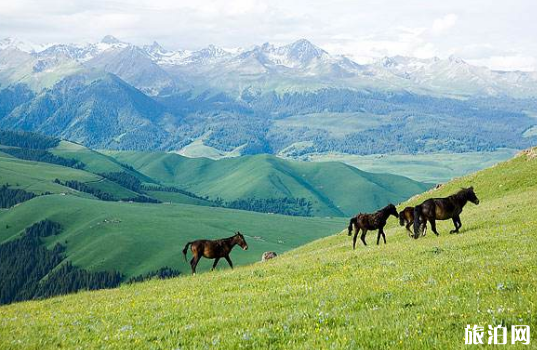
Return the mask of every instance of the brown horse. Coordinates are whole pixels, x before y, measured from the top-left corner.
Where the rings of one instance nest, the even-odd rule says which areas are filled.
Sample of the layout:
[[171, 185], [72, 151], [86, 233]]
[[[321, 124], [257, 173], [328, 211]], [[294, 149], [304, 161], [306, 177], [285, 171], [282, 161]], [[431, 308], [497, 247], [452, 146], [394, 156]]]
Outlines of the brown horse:
[[191, 250], [193, 257], [190, 262], [192, 270], [192, 274], [195, 274], [196, 267], [202, 256], [209, 259], [215, 259], [212, 269], [213, 271], [215, 269], [219, 261], [222, 257], [226, 259], [232, 269], [233, 269], [233, 265], [229, 255], [234, 246], [238, 244], [243, 250], [247, 250], [248, 246], [243, 235], [238, 231], [234, 236], [227, 238], [215, 240], [198, 240], [187, 243], [183, 250], [185, 261], [187, 261], [186, 257], [189, 245], [191, 246]]
[[[409, 234], [409, 237], [413, 237], [414, 233], [410, 228], [411, 228], [414, 222], [414, 207], [407, 207], [403, 210], [399, 212], [399, 218], [400, 226], [405, 226]], [[422, 235], [425, 236], [427, 227], [425, 225]]]
[[464, 188], [455, 194], [445, 198], [434, 198], [426, 200], [421, 204], [415, 207], [414, 212], [414, 238], [417, 239], [423, 225], [425, 225], [427, 220], [430, 222], [432, 231], [438, 236], [439, 234], [436, 229], [436, 220], [446, 220], [451, 218], [456, 228], [449, 233], [458, 233], [462, 225], [460, 218], [463, 208], [466, 204], [469, 201], [477, 205], [480, 203], [474, 191], [473, 187], [468, 188]]
[[358, 234], [362, 229], [361, 239], [363, 244], [367, 246], [365, 239], [368, 230], [374, 230], [378, 229], [377, 245], [379, 245], [381, 235], [386, 245], [386, 237], [383, 229], [386, 224], [388, 218], [391, 214], [397, 218], [398, 214], [396, 208], [393, 204], [389, 204], [389, 205], [373, 214], [359, 214], [350, 220], [348, 230], [348, 234], [350, 237], [354, 226], [355, 232], [353, 238], [353, 249], [355, 249]]

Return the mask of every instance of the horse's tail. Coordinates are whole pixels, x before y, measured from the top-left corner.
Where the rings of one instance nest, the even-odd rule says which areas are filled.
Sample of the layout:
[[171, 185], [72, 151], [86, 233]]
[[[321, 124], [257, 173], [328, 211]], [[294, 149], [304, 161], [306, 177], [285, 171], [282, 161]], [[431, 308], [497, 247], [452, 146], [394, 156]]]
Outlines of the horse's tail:
[[404, 211], [400, 211], [399, 214], [399, 220], [400, 226], [404, 226], [405, 224], [405, 213]]
[[349, 237], [352, 233], [353, 229], [353, 224], [354, 226], [357, 222], [357, 217], [352, 217], [354, 218], [351, 218], [349, 223], [348, 230], [348, 235]]
[[420, 233], [421, 223], [422, 211], [422, 207], [421, 205], [417, 205], [414, 209], [414, 237], [416, 240], [419, 236], [421, 232]]
[[187, 261], [188, 263], [187, 258], [187, 254], [189, 245], [190, 245], [194, 242], [188, 242], [185, 246], [182, 252], [183, 252], [184, 258], [186, 263]]

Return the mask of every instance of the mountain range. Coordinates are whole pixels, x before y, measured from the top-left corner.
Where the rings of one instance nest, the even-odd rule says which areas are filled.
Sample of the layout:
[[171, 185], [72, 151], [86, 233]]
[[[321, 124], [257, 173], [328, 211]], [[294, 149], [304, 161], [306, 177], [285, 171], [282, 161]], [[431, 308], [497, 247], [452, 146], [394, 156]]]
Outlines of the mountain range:
[[107, 35], [99, 43], [46, 45], [37, 47], [14, 39], [0, 40], [0, 128], [36, 131], [73, 140], [97, 148], [178, 151], [186, 154], [194, 148], [220, 154], [245, 154], [266, 153], [290, 155], [333, 152], [357, 154], [433, 152], [438, 151], [462, 152], [527, 147], [534, 143], [537, 109], [537, 73], [516, 71], [504, 72], [473, 66], [458, 57], [422, 59], [407, 57], [387, 57], [371, 64], [359, 64], [344, 56], [331, 54], [304, 39], [280, 47], [267, 43], [247, 49], [227, 50], [211, 45], [198, 51], [168, 50], [155, 42], [151, 45], [137, 46]]

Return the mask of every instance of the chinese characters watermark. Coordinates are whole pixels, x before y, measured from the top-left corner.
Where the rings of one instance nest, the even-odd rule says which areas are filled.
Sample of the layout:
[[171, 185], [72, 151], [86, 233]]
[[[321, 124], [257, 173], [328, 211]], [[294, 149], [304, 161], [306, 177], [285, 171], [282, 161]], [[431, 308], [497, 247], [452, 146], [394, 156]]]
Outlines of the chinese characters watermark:
[[[467, 325], [465, 329], [465, 344], [472, 345], [486, 344], [503, 345], [508, 344], [508, 327], [499, 325], [495, 326], [488, 325], [487, 333], [485, 331], [485, 327], [474, 325]], [[519, 344], [530, 345], [530, 327], [527, 325], [513, 325], [511, 328], [511, 344]]]

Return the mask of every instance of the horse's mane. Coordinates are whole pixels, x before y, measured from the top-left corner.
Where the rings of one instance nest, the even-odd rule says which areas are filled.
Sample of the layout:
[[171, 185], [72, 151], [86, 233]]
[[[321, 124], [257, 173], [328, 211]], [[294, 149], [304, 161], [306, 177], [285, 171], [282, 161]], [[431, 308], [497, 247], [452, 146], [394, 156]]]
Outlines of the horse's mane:
[[372, 214], [363, 214], [361, 213], [357, 216], [364, 216], [372, 219], [375, 221], [377, 221], [386, 216], [386, 212], [388, 212], [393, 205], [394, 208], [393, 204], [390, 204], [385, 207], [379, 210]]
[[469, 198], [469, 194], [474, 192], [472, 187], [469, 188], [463, 188], [456, 193], [448, 197], [461, 200], [466, 200]]
[[376, 212], [375, 215], [382, 214], [383, 214], [389, 210], [393, 207], [396, 207], [392, 204], [390, 204], [381, 209]]

